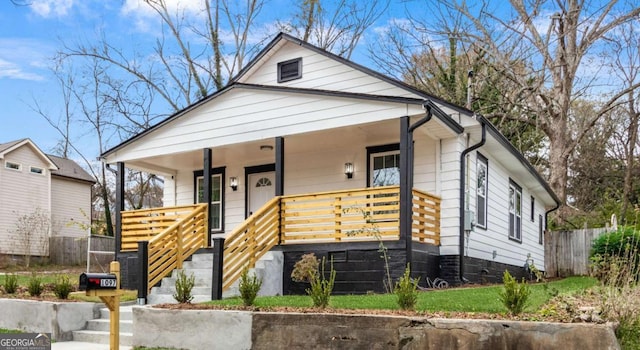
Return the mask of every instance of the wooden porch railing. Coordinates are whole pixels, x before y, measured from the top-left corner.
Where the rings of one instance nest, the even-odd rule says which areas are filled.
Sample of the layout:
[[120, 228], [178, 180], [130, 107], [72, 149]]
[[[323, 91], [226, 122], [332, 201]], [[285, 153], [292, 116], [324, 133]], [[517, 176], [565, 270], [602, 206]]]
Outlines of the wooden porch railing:
[[429, 243], [436, 245], [440, 245], [440, 209], [441, 199], [438, 197], [416, 189], [413, 189], [412, 208], [412, 236], [414, 241]]
[[378, 235], [381, 240], [393, 240], [399, 238], [399, 186], [394, 186], [372, 188], [300, 195], [286, 196], [282, 198], [281, 225], [282, 244], [370, 241], [372, 234]]
[[273, 247], [278, 244], [280, 204], [280, 197], [275, 197], [248, 218], [225, 239], [223, 254], [223, 291], [231, 286], [240, 276], [245, 267], [250, 268], [254, 267], [256, 262]]
[[122, 241], [120, 251], [137, 251], [139, 241], [148, 241], [179, 221], [192, 214], [196, 210], [205, 204], [196, 204], [192, 205], [133, 210], [122, 212]]

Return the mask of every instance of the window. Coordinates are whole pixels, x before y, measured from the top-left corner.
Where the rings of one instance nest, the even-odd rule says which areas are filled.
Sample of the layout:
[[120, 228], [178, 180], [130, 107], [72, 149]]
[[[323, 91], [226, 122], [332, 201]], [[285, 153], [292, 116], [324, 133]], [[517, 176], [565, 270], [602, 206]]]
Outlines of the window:
[[44, 173], [44, 172], [43, 168], [35, 167], [31, 166], [30, 169], [30, 173], [35, 174], [43, 175]]
[[[368, 148], [369, 160], [369, 187], [396, 186], [400, 184], [400, 159], [399, 144]], [[397, 220], [398, 210], [391, 209], [389, 210], [377, 210], [372, 213], [376, 221], [389, 221]], [[379, 202], [374, 204], [375, 207], [379, 207], [387, 206], [388, 208], [393, 206], [398, 207], [399, 203], [396, 201], [390, 201], [388, 202]], [[391, 193], [387, 194], [377, 194], [374, 198], [389, 197], [397, 196], [396, 194]]]
[[482, 228], [486, 229], [487, 225], [487, 204], [488, 182], [488, 162], [486, 158], [479, 153], [477, 155], [477, 169], [476, 173], [477, 177], [476, 198], [476, 226]]
[[277, 66], [278, 70], [278, 83], [280, 83], [298, 79], [302, 77], [302, 58], [300, 57], [289, 61], [279, 62]]
[[[223, 173], [217, 173], [214, 169], [214, 173], [211, 178], [211, 196], [210, 211], [212, 230], [219, 231], [223, 230], [222, 224], [223, 214]], [[202, 171], [196, 173], [197, 203], [204, 203], [204, 194], [203, 187], [204, 185]]]
[[532, 195], [531, 197], [531, 203], [530, 201], [531, 206], [530, 213], [530, 218], [532, 222], [535, 222], [535, 199]]
[[374, 187], [398, 185], [400, 184], [400, 165], [399, 163], [400, 155], [399, 151], [390, 151], [371, 155], [371, 186]]
[[543, 218], [542, 215], [539, 215], [538, 220], [539, 218], [539, 244], [543, 244], [544, 228]]
[[6, 163], [5, 161], [5, 168], [7, 169], [19, 171], [21, 170], [21, 166], [20, 164], [7, 161]]
[[521, 187], [514, 182], [510, 180], [509, 187], [509, 238], [521, 242], [522, 240], [521, 230], [522, 224], [522, 191]]

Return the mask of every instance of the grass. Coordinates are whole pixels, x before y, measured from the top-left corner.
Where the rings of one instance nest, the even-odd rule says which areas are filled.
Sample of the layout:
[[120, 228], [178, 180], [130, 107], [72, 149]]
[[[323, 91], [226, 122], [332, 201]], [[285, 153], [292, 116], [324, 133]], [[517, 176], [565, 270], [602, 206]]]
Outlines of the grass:
[[0, 328], [0, 334], [8, 334], [23, 333], [23, 332], [19, 330], [15, 330], [7, 329]]
[[[419, 293], [416, 311], [472, 312], [501, 313], [507, 311], [498, 298], [498, 293], [502, 288], [502, 284], [484, 287], [458, 288], [425, 292]], [[330, 306], [334, 308], [345, 309], [398, 310], [396, 296], [391, 294], [372, 294], [370, 295], [336, 295], [331, 297]], [[288, 295], [290, 296], [258, 297], [255, 302], [256, 307], [312, 307], [311, 299], [305, 295]], [[548, 283], [548, 290], [556, 289], [559, 293], [566, 294], [576, 293], [596, 285], [598, 281], [589, 277], [570, 277], [562, 280], [553, 281]], [[538, 309], [552, 297], [542, 283], [531, 285], [531, 295], [525, 312], [532, 312]], [[218, 305], [239, 306], [243, 302], [238, 298], [230, 298], [225, 300], [207, 302], [207, 304]]]
[[[69, 296], [69, 300], [74, 300], [88, 302], [102, 302], [99, 297], [86, 296], [86, 293], [83, 291], [79, 291], [77, 292], [72, 292]], [[137, 291], [133, 290], [123, 290], [124, 294], [120, 297], [120, 302], [134, 301], [137, 300]]]

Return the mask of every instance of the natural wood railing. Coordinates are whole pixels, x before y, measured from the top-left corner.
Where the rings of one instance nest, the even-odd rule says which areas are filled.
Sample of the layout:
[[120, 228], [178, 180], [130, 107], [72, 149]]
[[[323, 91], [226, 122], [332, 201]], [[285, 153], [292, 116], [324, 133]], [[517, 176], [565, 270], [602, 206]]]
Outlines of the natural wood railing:
[[280, 205], [280, 197], [275, 197], [248, 218], [225, 239], [223, 257], [223, 291], [231, 286], [240, 276], [245, 268], [250, 268], [254, 267], [256, 262], [273, 247], [278, 244]]
[[381, 187], [301, 195], [286, 196], [282, 198], [281, 208], [281, 244], [343, 242], [366, 241], [372, 240], [372, 235], [376, 235], [382, 240], [393, 240], [399, 238], [399, 186], [394, 186]]
[[436, 245], [440, 245], [440, 207], [441, 199], [438, 197], [419, 190], [413, 189], [412, 208], [412, 234], [413, 240], [421, 242], [430, 243]]
[[193, 205], [194, 209], [191, 213], [183, 217], [149, 240], [148, 245], [148, 283], [147, 285], [149, 289], [170, 273], [177, 268], [182, 268], [182, 264], [185, 259], [189, 257], [199, 249], [207, 246], [207, 224], [208, 216], [206, 204]]
[[192, 214], [194, 210], [201, 208], [204, 204], [191, 205], [134, 210], [122, 212], [122, 241], [120, 251], [137, 251], [139, 241], [148, 241], [179, 221]]

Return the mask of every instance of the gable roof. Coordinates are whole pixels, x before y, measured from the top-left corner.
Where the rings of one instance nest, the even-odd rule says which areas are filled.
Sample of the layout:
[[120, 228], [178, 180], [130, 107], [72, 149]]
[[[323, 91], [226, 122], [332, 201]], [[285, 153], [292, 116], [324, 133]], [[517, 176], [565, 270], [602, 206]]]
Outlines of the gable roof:
[[44, 162], [48, 164], [48, 170], [54, 170], [58, 169], [55, 163], [44, 153], [30, 140], [30, 139], [27, 138], [0, 144], [0, 159], [4, 159], [7, 154], [21, 147], [26, 145], [30, 147]]
[[96, 183], [96, 180], [74, 161], [73, 160], [52, 155], [48, 155], [57, 166], [58, 170], [52, 171], [52, 176], [62, 177], [92, 183], [90, 184]]

